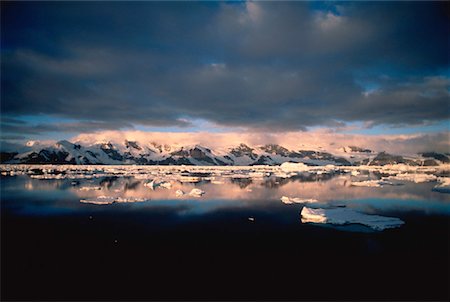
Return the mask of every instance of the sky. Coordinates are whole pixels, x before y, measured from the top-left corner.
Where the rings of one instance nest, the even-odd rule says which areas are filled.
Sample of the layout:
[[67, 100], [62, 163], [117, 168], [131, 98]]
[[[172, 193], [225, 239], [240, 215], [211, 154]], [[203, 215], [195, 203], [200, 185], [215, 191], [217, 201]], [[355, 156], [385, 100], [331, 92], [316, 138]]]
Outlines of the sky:
[[450, 80], [449, 55], [450, 7], [449, 2], [242, 2], [1, 2], [1, 144], [7, 146], [32, 140], [76, 139], [84, 135], [120, 133], [201, 133], [206, 136], [219, 133], [243, 133], [260, 137], [294, 134], [300, 137], [326, 133], [351, 137], [423, 137], [431, 149], [445, 141], [448, 149]]

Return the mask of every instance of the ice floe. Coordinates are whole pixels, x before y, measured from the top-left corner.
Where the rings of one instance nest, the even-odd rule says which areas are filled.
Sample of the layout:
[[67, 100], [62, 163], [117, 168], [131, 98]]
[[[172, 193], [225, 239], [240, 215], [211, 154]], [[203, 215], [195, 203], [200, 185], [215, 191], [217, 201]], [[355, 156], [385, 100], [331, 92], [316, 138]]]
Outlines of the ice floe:
[[214, 184], [219, 185], [224, 184], [224, 181], [215, 180], [211, 180], [211, 183]]
[[309, 167], [303, 163], [298, 163], [286, 162], [280, 165], [280, 169], [284, 172], [290, 172], [305, 171], [309, 170]]
[[144, 183], [144, 186], [150, 188], [152, 190], [154, 190], [155, 189], [157, 185], [153, 179], [152, 181]]
[[428, 182], [435, 181], [437, 180], [437, 176], [432, 174], [418, 173], [403, 173], [399, 174], [386, 177], [386, 179], [393, 180], [398, 180], [409, 181], [417, 183]]
[[381, 187], [385, 185], [395, 186], [396, 185], [401, 185], [398, 183], [394, 183], [389, 181], [381, 180], [368, 180], [364, 181], [356, 182], [351, 182], [351, 186], [364, 187]]
[[85, 187], [80, 187], [79, 190], [82, 191], [88, 191], [101, 190], [101, 187], [97, 186], [83, 186]]
[[170, 182], [164, 181], [162, 183], [161, 181], [158, 185], [158, 186], [163, 188], [170, 189], [172, 186]]
[[442, 193], [450, 193], [450, 177], [442, 177], [438, 178], [438, 180], [439, 183], [433, 188], [433, 192], [434, 191]]
[[205, 195], [205, 191], [202, 190], [197, 188], [195, 188], [191, 190], [189, 194], [190, 196], [195, 197], [201, 197], [204, 193]]
[[114, 202], [121, 203], [129, 203], [140, 202], [144, 202], [149, 200], [148, 198], [130, 197], [116, 197], [114, 201]]
[[181, 190], [176, 190], [175, 195], [178, 197], [180, 197], [184, 195], [185, 193]]
[[375, 230], [380, 230], [399, 227], [405, 223], [399, 218], [365, 214], [351, 209], [345, 208], [324, 209], [320, 208], [316, 209], [305, 207], [302, 208], [301, 215], [301, 219], [302, 223], [318, 223], [339, 225], [352, 224], [360, 224], [365, 225]]
[[96, 197], [87, 199], [81, 199], [80, 202], [82, 203], [86, 203], [100, 205], [105, 205], [114, 203], [114, 197], [104, 196], [100, 196]]
[[304, 198], [292, 197], [283, 196], [282, 195], [281, 200], [284, 204], [303, 203], [315, 203], [320, 202], [316, 199], [308, 199]]
[[135, 197], [124, 197], [104, 196], [97, 196], [97, 197], [82, 199], [79, 201], [82, 203], [86, 203], [100, 205], [106, 205], [114, 203], [127, 203], [144, 202], [149, 200], [150, 199]]
[[202, 181], [200, 177], [188, 176], [179, 176], [178, 178], [177, 176], [177, 180], [183, 183], [185, 182], [188, 183], [194, 183]]
[[172, 187], [171, 183], [167, 181], [158, 181], [154, 179], [154, 180], [151, 181], [144, 184], [144, 185], [152, 190], [154, 190], [159, 187], [169, 189]]

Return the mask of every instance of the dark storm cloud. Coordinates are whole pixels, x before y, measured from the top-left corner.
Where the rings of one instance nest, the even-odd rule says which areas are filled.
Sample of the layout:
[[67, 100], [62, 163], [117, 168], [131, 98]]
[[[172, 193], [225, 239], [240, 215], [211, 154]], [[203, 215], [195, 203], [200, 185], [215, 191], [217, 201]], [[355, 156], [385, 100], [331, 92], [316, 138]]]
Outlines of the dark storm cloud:
[[204, 119], [223, 125], [275, 130], [300, 129], [320, 125], [335, 127], [347, 122], [357, 121], [391, 125], [407, 125], [438, 121], [448, 118], [449, 79], [448, 74], [448, 50], [449, 26], [448, 3], [379, 3], [321, 3], [313, 2], [251, 3], [107, 2], [8, 3], [2, 2], [2, 115], [7, 118], [38, 114], [90, 121], [90, 123], [42, 124], [38, 127], [11, 123], [2, 126], [3, 132], [18, 133], [56, 131], [79, 131], [130, 127], [134, 124], [158, 126], [189, 126], [189, 119]]
[[[17, 123], [8, 122], [8, 120], [2, 120], [0, 126], [1, 131], [4, 133], [19, 133], [29, 135], [33, 135], [42, 133], [57, 132], [67, 132], [71, 133], [88, 132], [107, 129], [111, 130], [118, 129], [129, 129], [134, 127], [128, 123], [94, 121], [69, 122], [59, 123], [29, 123], [25, 122]], [[7, 139], [6, 136], [2, 136], [2, 138]]]

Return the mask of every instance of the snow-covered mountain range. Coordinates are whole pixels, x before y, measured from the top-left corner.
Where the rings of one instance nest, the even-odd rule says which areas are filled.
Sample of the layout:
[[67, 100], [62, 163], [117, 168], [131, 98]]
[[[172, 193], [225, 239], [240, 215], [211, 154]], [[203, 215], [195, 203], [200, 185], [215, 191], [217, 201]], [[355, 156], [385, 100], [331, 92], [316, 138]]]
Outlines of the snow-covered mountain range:
[[332, 151], [316, 150], [291, 150], [276, 144], [270, 144], [258, 146], [249, 146], [242, 143], [237, 146], [213, 150], [205, 146], [197, 145], [171, 145], [152, 142], [146, 143], [139, 143], [135, 141], [112, 142], [100, 142], [90, 145], [84, 145], [63, 140], [48, 146], [42, 145], [37, 142], [28, 142], [23, 150], [15, 152], [1, 152], [1, 163], [54, 164], [109, 164], [168, 165], [276, 165], [286, 162], [300, 162], [310, 165], [358, 165], [362, 164], [375, 165], [380, 165], [402, 163], [410, 165], [437, 165], [450, 162], [449, 155], [432, 152], [419, 154], [415, 157], [406, 157], [398, 155], [393, 155], [383, 152], [377, 153], [369, 149], [355, 146], [343, 146]]

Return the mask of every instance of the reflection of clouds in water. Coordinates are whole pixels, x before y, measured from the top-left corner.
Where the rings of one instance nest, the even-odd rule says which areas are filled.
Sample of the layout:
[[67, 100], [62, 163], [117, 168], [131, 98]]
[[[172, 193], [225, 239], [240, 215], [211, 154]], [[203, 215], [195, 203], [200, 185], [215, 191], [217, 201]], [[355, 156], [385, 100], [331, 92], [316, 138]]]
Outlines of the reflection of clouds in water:
[[[432, 191], [434, 183], [422, 183], [418, 184], [407, 182], [400, 186], [366, 187], [356, 187], [350, 185], [352, 181], [358, 181], [377, 178], [373, 175], [365, 175], [355, 176], [329, 173], [318, 175], [306, 173], [292, 178], [269, 177], [257, 178], [207, 177], [200, 182], [182, 182], [169, 178], [171, 188], [157, 187], [153, 190], [143, 185], [151, 179], [139, 179], [130, 176], [122, 177], [115, 176], [90, 179], [82, 179], [75, 181], [68, 179], [33, 179], [26, 176], [9, 178], [2, 190], [12, 192], [28, 191], [44, 199], [51, 195], [60, 197], [54, 202], [52, 206], [75, 208], [83, 206], [78, 200], [108, 196], [112, 198], [139, 199], [150, 200], [135, 206], [141, 207], [166, 206], [172, 207], [186, 204], [185, 213], [200, 213], [226, 207], [257, 207], [278, 203], [283, 206], [280, 200], [281, 196], [296, 197], [307, 199], [316, 199], [321, 203], [330, 203], [336, 201], [341, 201], [351, 207], [357, 207], [362, 204], [369, 213], [375, 209], [416, 209], [437, 212], [450, 212], [442, 208], [448, 205], [448, 195]], [[205, 191], [204, 195], [197, 197], [192, 197], [187, 194], [178, 197], [175, 191], [179, 190], [188, 193], [195, 188]], [[100, 190], [79, 190], [87, 187], [100, 187]], [[77, 199], [76, 203], [67, 201]], [[159, 176], [158, 180], [165, 180]]]
[[[363, 179], [347, 175], [334, 175], [330, 174], [316, 180], [311, 176], [288, 178], [281, 178], [271, 177], [262, 179], [238, 178], [222, 178], [216, 177], [213, 181], [207, 180], [196, 182], [181, 182], [174, 180], [170, 180], [171, 188], [157, 187], [154, 191], [144, 185], [148, 180], [137, 179], [133, 177], [108, 177], [96, 179], [82, 180], [77, 184], [70, 180], [39, 180], [26, 177], [21, 187], [14, 183], [13, 189], [25, 188], [27, 190], [67, 190], [82, 198], [104, 195], [115, 196], [149, 198], [153, 200], [158, 199], [168, 199], [181, 198], [176, 196], [176, 191], [190, 192], [194, 188], [199, 188], [207, 192], [199, 199], [205, 201], [210, 200], [239, 199], [262, 200], [278, 200], [282, 196], [310, 198], [322, 201], [361, 199], [367, 198], [396, 199], [449, 200], [448, 195], [431, 191], [435, 183], [427, 183], [417, 184], [405, 181], [403, 186], [363, 187], [351, 186], [351, 182]], [[80, 188], [101, 186], [101, 190], [81, 191]], [[188, 199], [193, 197], [186, 195], [181, 199]]]

